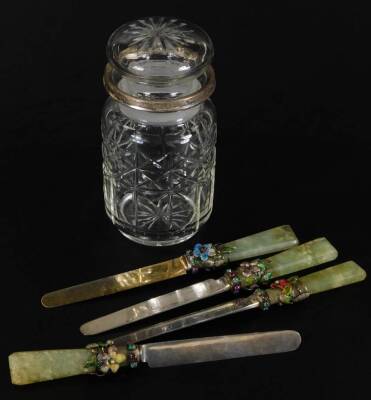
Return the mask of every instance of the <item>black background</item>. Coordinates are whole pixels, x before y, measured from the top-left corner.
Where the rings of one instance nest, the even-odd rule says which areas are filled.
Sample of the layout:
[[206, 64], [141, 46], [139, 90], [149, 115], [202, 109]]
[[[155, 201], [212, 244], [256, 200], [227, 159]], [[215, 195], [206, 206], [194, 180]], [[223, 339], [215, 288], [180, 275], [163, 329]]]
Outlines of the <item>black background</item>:
[[[281, 329], [297, 329], [304, 341], [298, 351], [288, 354], [162, 369], [141, 368], [102, 378], [85, 376], [23, 387], [13, 387], [10, 382], [6, 358], [12, 351], [83, 346], [90, 341], [80, 334], [78, 328], [81, 323], [148, 297], [179, 288], [199, 279], [186, 277], [102, 299], [51, 310], [41, 308], [40, 297], [44, 292], [180, 255], [196, 241], [224, 242], [281, 224], [291, 224], [302, 242], [324, 235], [339, 249], [339, 262], [353, 259], [367, 269], [370, 265], [370, 108], [369, 15], [366, 9], [348, 5], [302, 2], [297, 5], [257, 5], [253, 2], [150, 2], [33, 2], [20, 1], [1, 4], [1, 167], [2, 173], [1, 268], [1, 393], [3, 399], [116, 399], [142, 399], [155, 396], [164, 399], [258, 399], [363, 398], [369, 383], [370, 336], [369, 279], [360, 284], [315, 296], [294, 306], [272, 308], [269, 312], [250, 311], [167, 335], [164, 340]], [[104, 212], [102, 189], [100, 142], [100, 111], [106, 97], [101, 81], [105, 58], [105, 42], [112, 31], [126, 21], [146, 15], [173, 15], [191, 20], [205, 28], [213, 39], [216, 51], [217, 90], [213, 98], [217, 106], [219, 127], [215, 205], [212, 217], [196, 236], [186, 243], [168, 248], [148, 248], [129, 242], [111, 224]], [[231, 296], [227, 294], [136, 324], [133, 328], [223, 301]]]

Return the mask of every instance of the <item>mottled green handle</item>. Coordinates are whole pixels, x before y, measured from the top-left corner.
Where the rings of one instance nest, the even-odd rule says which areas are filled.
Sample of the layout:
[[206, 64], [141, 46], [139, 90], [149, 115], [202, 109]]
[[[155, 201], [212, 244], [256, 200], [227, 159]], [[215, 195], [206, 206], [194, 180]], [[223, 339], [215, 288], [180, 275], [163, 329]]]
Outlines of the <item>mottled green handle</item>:
[[338, 252], [326, 238], [319, 238], [314, 240], [292, 248], [290, 249], [263, 260], [267, 267], [267, 269], [271, 274], [271, 278], [287, 275], [293, 273], [331, 261], [337, 258]]
[[359, 282], [366, 278], [366, 272], [357, 264], [353, 261], [349, 261], [311, 274], [310, 274], [299, 279], [308, 290], [312, 294], [318, 293]]
[[51, 380], [94, 372], [94, 368], [86, 368], [86, 365], [91, 357], [91, 352], [86, 349], [66, 349], [62, 350], [56, 350], [34, 351], [20, 352], [14, 353], [9, 356], [9, 364], [11, 379], [12, 383], [16, 385], [24, 385], [39, 382]]
[[[272, 284], [270, 289], [264, 291], [257, 289], [257, 298], [263, 308], [267, 309], [272, 304], [289, 304], [303, 300], [310, 295], [326, 291], [359, 282], [366, 278], [366, 272], [357, 264], [353, 261], [349, 261], [344, 263], [315, 272], [299, 278], [295, 277], [288, 280], [282, 279], [277, 281]], [[268, 297], [264, 296], [264, 292]]]
[[104, 375], [109, 372], [116, 373], [121, 366], [136, 366], [139, 361], [139, 347], [133, 343], [126, 346], [115, 346], [111, 340], [103, 343], [96, 343], [89, 345], [83, 349], [68, 349], [36, 351], [20, 352], [14, 353], [9, 356], [9, 365], [12, 383], [16, 385], [23, 385], [79, 375], [90, 374]]
[[222, 248], [231, 249], [231, 253], [224, 255], [228, 262], [245, 259], [255, 257], [280, 251], [287, 249], [298, 244], [298, 240], [292, 228], [288, 225], [283, 225], [261, 232], [236, 240], [224, 244], [220, 246]]

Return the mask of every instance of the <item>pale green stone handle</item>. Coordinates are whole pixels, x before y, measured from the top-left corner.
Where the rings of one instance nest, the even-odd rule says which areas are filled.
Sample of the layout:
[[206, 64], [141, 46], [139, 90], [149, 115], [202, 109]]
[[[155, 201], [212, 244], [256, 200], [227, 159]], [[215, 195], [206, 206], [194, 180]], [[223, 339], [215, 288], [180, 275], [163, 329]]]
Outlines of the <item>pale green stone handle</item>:
[[94, 368], [84, 368], [91, 357], [91, 352], [86, 349], [64, 349], [62, 350], [56, 350], [34, 351], [20, 352], [14, 353], [9, 356], [9, 364], [11, 379], [12, 383], [16, 385], [23, 385], [78, 375], [94, 372]]
[[280, 251], [287, 249], [298, 244], [298, 240], [290, 225], [283, 225], [236, 240], [221, 245], [221, 248], [231, 248], [231, 254], [225, 254], [226, 262], [230, 262], [255, 257]]
[[310, 274], [300, 278], [301, 283], [307, 288], [310, 294], [314, 294], [359, 282], [366, 278], [366, 272], [357, 264], [353, 261], [350, 261]]
[[325, 263], [333, 260], [337, 258], [338, 253], [337, 251], [326, 238], [319, 238], [314, 240], [292, 248], [290, 249], [263, 260], [267, 266], [267, 270], [271, 273], [271, 278], [275, 278], [281, 276], [286, 275]]
[[[266, 290], [270, 304], [264, 303], [265, 299], [264, 296], [259, 298], [263, 309], [267, 309], [271, 304], [289, 304], [306, 299], [310, 295], [326, 291], [348, 285], [362, 281], [366, 278], [366, 272], [357, 264], [353, 261], [349, 261], [344, 263], [315, 272], [299, 278], [295, 277], [288, 280], [283, 279], [277, 281], [272, 284], [272, 288]], [[257, 296], [260, 296], [261, 290]]]

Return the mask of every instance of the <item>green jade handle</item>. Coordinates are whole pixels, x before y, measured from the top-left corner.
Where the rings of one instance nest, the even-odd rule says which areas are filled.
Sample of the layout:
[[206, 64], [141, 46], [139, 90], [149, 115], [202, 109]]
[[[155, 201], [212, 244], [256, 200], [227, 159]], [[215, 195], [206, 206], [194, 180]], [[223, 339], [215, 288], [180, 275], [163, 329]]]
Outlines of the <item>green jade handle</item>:
[[74, 376], [90, 374], [99, 375], [104, 375], [110, 372], [116, 373], [120, 367], [136, 367], [140, 361], [140, 346], [133, 344], [129, 344], [126, 346], [115, 346], [111, 340], [103, 343], [96, 343], [89, 345], [85, 348], [18, 352], [14, 353], [9, 356], [9, 364], [11, 379], [12, 383], [16, 385], [24, 385]]
[[326, 238], [319, 238], [314, 240], [292, 248], [280, 253], [264, 259], [241, 263], [237, 269], [233, 270], [230, 269], [226, 271], [224, 278], [231, 289], [236, 294], [242, 289], [254, 289], [259, 285], [277, 277], [286, 275], [316, 266], [336, 259], [338, 252]]
[[290, 225], [283, 225], [223, 244], [203, 244], [197, 243], [192, 250], [188, 251], [185, 256], [191, 272], [196, 272], [200, 269], [214, 268], [222, 266], [234, 261], [265, 255], [288, 249], [298, 244], [298, 240]]
[[282, 305], [285, 304], [290, 304], [301, 301], [314, 294], [323, 292], [363, 281], [366, 277], [366, 272], [357, 264], [353, 261], [349, 261], [344, 263], [315, 272], [302, 277], [293, 277], [287, 280], [283, 278], [272, 283], [270, 288], [265, 290], [257, 289], [250, 298], [250, 300], [259, 302], [260, 307], [264, 310], [268, 310], [271, 305], [276, 304]]

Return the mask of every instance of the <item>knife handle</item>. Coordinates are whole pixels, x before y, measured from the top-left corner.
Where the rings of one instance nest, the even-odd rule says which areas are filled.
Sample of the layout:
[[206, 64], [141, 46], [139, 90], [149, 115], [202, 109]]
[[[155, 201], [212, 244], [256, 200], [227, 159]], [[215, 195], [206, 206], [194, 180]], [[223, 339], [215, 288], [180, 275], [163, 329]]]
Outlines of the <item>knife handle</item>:
[[287, 249], [298, 244], [298, 240], [292, 228], [288, 225], [283, 225], [236, 240], [223, 244], [202, 244], [198, 243], [194, 246], [193, 250], [189, 250], [185, 255], [191, 272], [196, 272], [200, 269], [220, 267], [234, 261], [255, 257], [280, 251]]
[[348, 285], [362, 281], [366, 278], [366, 272], [358, 264], [353, 261], [350, 261], [310, 274], [299, 279], [311, 294], [319, 293], [325, 291]]
[[316, 266], [326, 262], [332, 261], [337, 258], [338, 254], [337, 250], [334, 247], [326, 238], [322, 237], [292, 248], [263, 260], [267, 266], [267, 269], [270, 273], [272, 278], [290, 274], [299, 271]]
[[81, 349], [68, 349], [18, 352], [14, 353], [9, 356], [9, 365], [12, 384], [23, 385], [52, 380], [79, 375], [91, 374], [104, 375], [109, 372], [115, 373], [120, 367], [125, 366], [136, 367], [139, 361], [139, 349], [137, 345], [131, 345], [116, 347], [111, 340], [104, 343], [93, 344]]
[[233, 249], [231, 252], [226, 254], [227, 263], [277, 252], [290, 248], [300, 243], [290, 225], [283, 225], [233, 241], [221, 245], [221, 247]]
[[271, 284], [271, 288], [264, 291], [259, 289], [254, 292], [260, 304], [261, 308], [268, 309], [271, 304], [289, 304], [306, 299], [310, 295], [334, 289], [362, 281], [366, 278], [366, 272], [357, 264], [353, 261], [349, 261], [344, 263], [318, 271], [300, 278], [294, 277], [287, 280], [283, 279], [276, 281]]
[[319, 238], [314, 240], [292, 248], [263, 260], [256, 260], [241, 263], [239, 267], [235, 270], [227, 270], [224, 276], [232, 291], [237, 294], [242, 289], [253, 289], [262, 283], [267, 282], [276, 277], [286, 275], [318, 265], [335, 259], [338, 255], [337, 251], [326, 238]]

